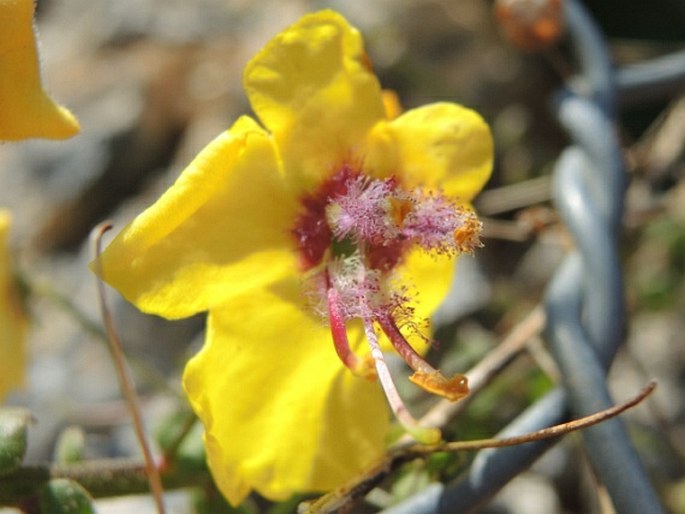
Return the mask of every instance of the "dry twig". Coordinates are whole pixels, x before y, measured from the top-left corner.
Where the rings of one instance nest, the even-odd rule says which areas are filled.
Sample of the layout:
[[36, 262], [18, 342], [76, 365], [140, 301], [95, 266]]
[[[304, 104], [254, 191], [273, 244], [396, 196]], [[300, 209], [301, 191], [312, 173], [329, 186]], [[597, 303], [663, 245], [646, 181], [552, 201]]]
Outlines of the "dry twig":
[[[127, 370], [125, 359], [120, 339], [115, 329], [111, 314], [107, 304], [105, 290], [102, 280], [98, 277], [96, 281], [97, 290], [102, 319], [104, 323], [111, 352], [122, 392], [130, 411], [136, 435], [142, 450], [145, 461], [145, 470], [155, 502], [158, 514], [164, 514], [165, 510], [162, 497], [163, 493], [162, 481], [145, 434], [144, 426], [138, 398], [131, 378]], [[94, 265], [98, 275], [102, 275], [100, 256], [101, 252], [101, 241], [105, 232], [113, 227], [108, 221], [98, 225], [91, 234], [91, 239], [94, 258]]]
[[654, 391], [657, 382], [651, 381], [637, 396], [623, 403], [582, 418], [523, 435], [500, 439], [489, 439], [468, 441], [448, 442], [430, 446], [415, 444], [408, 445], [391, 450], [382, 462], [370, 469], [361, 476], [337, 490], [327, 494], [315, 501], [301, 505], [299, 512], [306, 514], [328, 514], [348, 512], [374, 488], [403, 464], [418, 458], [425, 458], [436, 452], [452, 452], [469, 451], [518, 445], [561, 436], [574, 431], [586, 428], [614, 417], [641, 402]]

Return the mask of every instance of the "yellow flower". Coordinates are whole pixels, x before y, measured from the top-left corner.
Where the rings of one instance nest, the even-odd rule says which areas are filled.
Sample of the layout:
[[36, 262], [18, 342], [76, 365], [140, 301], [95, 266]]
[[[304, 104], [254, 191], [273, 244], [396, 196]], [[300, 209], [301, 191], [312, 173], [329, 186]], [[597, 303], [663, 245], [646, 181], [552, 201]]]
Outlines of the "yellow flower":
[[26, 318], [18, 296], [13, 275], [11, 271], [11, 261], [7, 245], [7, 239], [10, 223], [10, 214], [5, 210], [0, 209], [0, 404], [9, 391], [24, 384], [25, 354], [25, 338], [27, 326]]
[[52, 139], [65, 139], [78, 133], [80, 129], [77, 120], [67, 109], [55, 103], [44, 91], [41, 84], [38, 58], [32, 23], [34, 0], [0, 0], [0, 140], [17, 140], [36, 137]]
[[142, 310], [174, 319], [209, 310], [205, 347], [187, 364], [183, 383], [191, 403], [204, 424], [208, 462], [217, 484], [232, 504], [238, 504], [253, 488], [268, 498], [282, 499], [297, 491], [329, 490], [352, 477], [382, 453], [390, 421], [384, 393], [400, 421], [416, 436], [433, 441], [440, 434], [414, 426], [395, 392], [378, 345], [393, 346], [415, 370], [412, 380], [424, 388], [455, 400], [466, 392], [464, 377], [446, 379], [419, 357], [430, 335], [426, 320], [445, 295], [451, 281], [456, 255], [477, 245], [479, 224], [471, 212], [454, 201], [468, 202], [487, 180], [491, 167], [492, 143], [488, 127], [476, 113], [452, 103], [436, 103], [389, 119], [385, 113], [381, 90], [371, 70], [359, 33], [335, 12], [326, 11], [306, 16], [274, 38], [246, 67], [243, 81], [251, 104], [262, 125], [246, 115], [208, 145], [180, 176], [174, 186], [119, 234], [102, 256], [103, 278]]

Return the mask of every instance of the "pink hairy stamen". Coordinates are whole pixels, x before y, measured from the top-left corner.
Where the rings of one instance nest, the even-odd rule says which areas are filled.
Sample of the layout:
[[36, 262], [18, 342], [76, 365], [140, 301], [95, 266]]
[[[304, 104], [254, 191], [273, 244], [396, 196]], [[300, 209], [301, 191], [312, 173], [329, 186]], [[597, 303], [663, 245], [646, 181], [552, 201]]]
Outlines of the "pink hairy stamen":
[[[311, 278], [317, 297], [323, 300], [336, 353], [345, 366], [357, 375], [379, 380], [394, 414], [407, 431], [421, 441], [437, 441], [440, 437], [439, 431], [419, 426], [406, 408], [397, 392], [379, 344], [376, 326], [385, 333], [397, 352], [414, 372], [409, 380], [428, 391], [455, 402], [468, 393], [466, 377], [458, 375], [448, 379], [432, 366], [412, 347], [398, 326], [398, 319], [406, 327], [416, 326], [408, 287], [396, 283], [395, 270], [411, 247], [418, 247], [428, 252], [449, 255], [473, 251], [479, 244], [480, 223], [472, 212], [456, 203], [441, 192], [418, 187], [407, 191], [394, 177], [383, 179], [371, 178], [352, 166], [344, 165], [314, 192], [302, 199], [303, 210], [292, 231], [303, 269], [312, 271]], [[352, 320], [361, 320], [370, 352], [362, 359], [351, 349], [346, 324]]]

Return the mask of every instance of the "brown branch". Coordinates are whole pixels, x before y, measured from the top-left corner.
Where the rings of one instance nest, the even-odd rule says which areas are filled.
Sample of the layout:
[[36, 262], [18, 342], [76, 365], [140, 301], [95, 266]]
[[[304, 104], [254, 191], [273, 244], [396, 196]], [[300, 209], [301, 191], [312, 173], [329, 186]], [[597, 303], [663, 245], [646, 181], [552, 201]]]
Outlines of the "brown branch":
[[[469, 371], [465, 373], [469, 380], [470, 396], [458, 403], [441, 400], [418, 421], [423, 426], [444, 427], [460, 413], [464, 410], [471, 398], [482, 389], [525, 348], [528, 341], [541, 332], [545, 324], [545, 316], [543, 308], [537, 305], [502, 341], [502, 342]], [[409, 440], [403, 438], [400, 443], [405, 443]]]
[[429, 446], [416, 444], [408, 445], [391, 450], [381, 463], [368, 470], [364, 474], [337, 490], [327, 494], [301, 508], [300, 512], [308, 514], [321, 514], [344, 513], [351, 509], [394, 471], [404, 464], [418, 458], [425, 458], [436, 452], [458, 452], [512, 446], [562, 436], [571, 432], [586, 428], [614, 417], [640, 403], [655, 390], [656, 382], [652, 381], [635, 397], [623, 403], [581, 418], [526, 434], [507, 438], [452, 442]]
[[[145, 464], [141, 459], [120, 458], [116, 459], [93, 460], [65, 465], [38, 464], [23, 466], [1, 476], [0, 505], [14, 505], [26, 498], [35, 495], [42, 485], [55, 478], [65, 478], [77, 481], [95, 498], [111, 497], [124, 495], [150, 493], [150, 487]], [[195, 486], [205, 486], [211, 483], [211, 477], [208, 472], [195, 469], [190, 472], [172, 466], [165, 469], [162, 477], [164, 486], [169, 489], [185, 488]]]
[[[639, 394], [624, 403], [616, 405], [593, 414], [571, 421], [519, 436], [515, 436], [501, 439], [491, 439], [446, 443], [440, 450], [447, 451], [464, 451], [511, 446], [557, 437], [561, 436], [574, 431], [583, 429], [602, 422], [618, 415], [641, 402], [655, 390], [657, 381], [650, 381]], [[420, 448], [425, 452], [425, 447]]]

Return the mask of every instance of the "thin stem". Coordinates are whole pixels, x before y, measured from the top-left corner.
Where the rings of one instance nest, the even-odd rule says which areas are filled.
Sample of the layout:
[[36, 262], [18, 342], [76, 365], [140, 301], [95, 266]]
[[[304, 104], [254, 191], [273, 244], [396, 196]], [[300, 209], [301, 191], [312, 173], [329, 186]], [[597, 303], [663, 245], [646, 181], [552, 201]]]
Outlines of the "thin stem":
[[[178, 434], [172, 441], [170, 445], [164, 450], [164, 457], [165, 465], [176, 460], [179, 448], [186, 438], [190, 433], [198, 420], [194, 413], [189, 412]], [[163, 470], [164, 466], [162, 466]]]
[[327, 494], [308, 504], [301, 505], [299, 511], [308, 514], [329, 514], [349, 511], [375, 487], [402, 465], [417, 458], [425, 458], [438, 451], [458, 452], [517, 445], [529, 442], [558, 437], [577, 430], [583, 429], [614, 417], [640, 403], [654, 391], [657, 382], [652, 381], [635, 397], [623, 403], [588, 416], [520, 436], [503, 439], [489, 439], [469, 441], [451, 442], [430, 446], [413, 444], [395, 448], [389, 452], [384, 460], [340, 488]]
[[525, 350], [527, 342], [533, 337], [540, 334], [545, 324], [545, 314], [543, 309], [538, 305], [508, 334], [496, 348], [470, 370], [466, 374], [469, 380], [470, 394], [466, 401], [455, 403], [444, 400], [440, 401], [421, 418], [420, 423], [424, 425], [444, 427], [468, 406], [469, 398], [473, 399], [477, 393], [481, 390], [505, 367], [520, 353]]
[[[129, 407], [136, 435], [142, 450], [145, 462], [146, 473], [155, 502], [158, 514], [165, 514], [165, 508], [162, 498], [163, 492], [162, 482], [158, 469], [155, 464], [150, 446], [145, 435], [144, 425], [137, 394], [131, 378], [128, 373], [120, 340], [114, 326], [110, 311], [107, 305], [104, 283], [96, 277], [97, 294], [102, 318], [107, 334], [113, 360], [123, 395]], [[102, 276], [102, 264], [100, 259], [102, 238], [105, 232], [112, 228], [111, 222], [104, 222], [97, 226], [91, 235], [94, 258], [94, 265], [98, 276]]]
[[573, 431], [583, 429], [607, 420], [616, 416], [640, 403], [652, 393], [656, 387], [656, 381], [650, 381], [638, 395], [623, 403], [608, 408], [593, 414], [574, 420], [556, 425], [523, 435], [499, 439], [487, 439], [472, 441], [461, 441], [442, 444], [442, 449], [449, 451], [479, 450], [485, 448], [494, 448], [517, 445], [561, 436]]
[[[21, 281], [28, 287], [29, 291], [47, 299], [70, 316], [84, 328], [87, 332], [98, 340], [108, 344], [108, 337], [106, 331], [79, 308], [69, 296], [54, 288], [48, 281], [32, 281], [29, 276], [21, 275]], [[137, 375], [142, 377], [151, 385], [179, 399], [184, 399], [183, 395], [169, 384], [163, 375], [147, 364], [134, 356], [129, 356], [128, 360], [131, 367], [136, 371]]]

